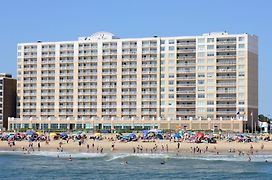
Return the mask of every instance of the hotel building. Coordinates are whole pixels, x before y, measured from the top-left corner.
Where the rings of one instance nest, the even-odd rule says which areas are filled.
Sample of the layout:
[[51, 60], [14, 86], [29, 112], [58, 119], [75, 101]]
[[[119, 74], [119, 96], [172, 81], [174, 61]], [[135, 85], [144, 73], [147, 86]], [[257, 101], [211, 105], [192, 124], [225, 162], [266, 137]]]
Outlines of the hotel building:
[[258, 116], [258, 39], [255, 35], [243, 34], [229, 34], [225, 32], [209, 33], [197, 36], [158, 37], [121, 39], [108, 32], [100, 32], [87, 37], [81, 37], [76, 41], [22, 43], [18, 44], [18, 114], [19, 118], [12, 118], [9, 125], [10, 129], [28, 128], [45, 129], [73, 129], [90, 128], [111, 129], [130, 128], [134, 129], [149, 128], [174, 129], [178, 128], [195, 129], [212, 129], [216, 128], [224, 130], [243, 131], [243, 129], [251, 129]]
[[16, 104], [17, 88], [16, 90], [17, 83], [16, 79], [13, 79], [11, 75], [3, 73], [0, 73], [0, 131], [4, 129], [8, 129], [8, 118], [11, 117], [16, 117]]

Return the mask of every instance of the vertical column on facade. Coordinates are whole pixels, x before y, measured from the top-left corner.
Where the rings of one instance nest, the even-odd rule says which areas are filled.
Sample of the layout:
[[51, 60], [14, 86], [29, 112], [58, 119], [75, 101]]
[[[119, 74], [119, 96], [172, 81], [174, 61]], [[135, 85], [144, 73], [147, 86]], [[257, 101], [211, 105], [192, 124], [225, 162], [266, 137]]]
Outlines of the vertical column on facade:
[[[78, 117], [78, 60], [79, 46], [78, 42], [76, 43], [74, 43], [74, 61], [73, 59], [74, 65], [74, 69], [73, 74], [74, 72], [73, 83], [74, 81], [73, 86], [73, 115], [74, 119], [77, 119]], [[76, 128], [76, 123], [75, 126]]]
[[60, 107], [59, 103], [60, 99], [59, 99], [60, 79], [59, 80], [60, 72], [60, 44], [56, 44], [55, 47], [55, 98], [54, 102], [55, 106], [54, 108], [55, 110], [55, 118], [59, 118], [59, 107]]
[[100, 41], [98, 41], [97, 46], [97, 117], [101, 118], [102, 116], [102, 60], [103, 62], [102, 55], [102, 47], [103, 43]]
[[142, 105], [142, 42], [143, 41], [139, 40], [137, 42], [137, 98], [136, 96], [137, 100], [136, 107], [137, 107], [136, 112], [137, 112], [136, 114], [138, 119], [141, 119], [142, 113], [141, 109]]
[[[157, 42], [157, 97], [156, 112], [156, 121], [160, 116], [160, 107], [161, 101], [160, 90], [161, 88], [160, 89], [161, 84], [160, 67], [161, 58], [160, 55], [161, 57], [160, 51], [161, 47], [160, 49], [160, 39], [158, 39]], [[153, 122], [154, 124], [154, 121]]]
[[41, 107], [42, 109], [41, 104], [41, 80], [42, 82], [41, 78], [42, 74], [41, 76], [41, 65], [42, 53], [42, 49], [41, 44], [38, 44], [37, 47], [37, 76], [36, 76], [37, 78], [36, 83], [37, 81], [36, 86], [36, 117], [40, 117], [41, 115]]
[[118, 42], [117, 43], [117, 80], [116, 97], [117, 95], [116, 100], [117, 98], [116, 105], [117, 103], [116, 111], [117, 109], [116, 116], [119, 118], [123, 117], [122, 116], [122, 107], [121, 109], [122, 105], [122, 42], [120, 41]]

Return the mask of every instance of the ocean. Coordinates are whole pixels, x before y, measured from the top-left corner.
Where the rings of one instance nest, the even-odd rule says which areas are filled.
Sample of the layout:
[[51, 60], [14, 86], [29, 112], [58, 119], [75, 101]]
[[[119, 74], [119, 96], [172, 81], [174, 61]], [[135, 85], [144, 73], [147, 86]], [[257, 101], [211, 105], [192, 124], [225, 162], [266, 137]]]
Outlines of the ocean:
[[[189, 155], [161, 154], [125, 154], [127, 153], [113, 154], [79, 153], [75, 154], [71, 154], [73, 161], [69, 161], [69, 153], [45, 152], [36, 152], [29, 154], [24, 154], [21, 152], [0, 152], [0, 179], [12, 179], [21, 180], [25, 179], [29, 180], [33, 179], [37, 180], [50, 179], [111, 179], [115, 180], [130, 179], [130, 180], [139, 179], [222, 179], [272, 179], [272, 155], [258, 155], [252, 156], [252, 161], [248, 163], [248, 158], [238, 156], [233, 154], [227, 155]], [[127, 164], [123, 163], [127, 160]], [[160, 163], [165, 162], [164, 165]]]

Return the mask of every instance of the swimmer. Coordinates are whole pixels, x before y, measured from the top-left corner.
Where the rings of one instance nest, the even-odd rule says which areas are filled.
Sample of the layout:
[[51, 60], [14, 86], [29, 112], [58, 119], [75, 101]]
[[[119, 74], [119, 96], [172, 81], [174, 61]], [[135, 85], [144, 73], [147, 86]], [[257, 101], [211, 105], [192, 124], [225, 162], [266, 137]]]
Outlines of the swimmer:
[[72, 158], [70, 154], [69, 157], [69, 161], [72, 161]]

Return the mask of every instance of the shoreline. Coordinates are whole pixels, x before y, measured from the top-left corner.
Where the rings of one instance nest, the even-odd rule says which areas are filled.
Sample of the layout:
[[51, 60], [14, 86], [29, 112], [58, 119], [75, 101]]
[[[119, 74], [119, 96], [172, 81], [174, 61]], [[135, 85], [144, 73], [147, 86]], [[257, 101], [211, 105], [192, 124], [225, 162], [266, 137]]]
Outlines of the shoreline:
[[[0, 151], [21, 152], [31, 152], [33, 151], [48, 152], [83, 153], [94, 153], [101, 154], [105, 153], [112, 154], [124, 153], [139, 154], [176, 154], [191, 155], [212, 154], [216, 155], [221, 154], [228, 154], [237, 155], [241, 153], [245, 155], [266, 154], [272, 155], [272, 142], [258, 142], [246, 143], [230, 142], [220, 141], [215, 144], [200, 143], [176, 142], [170, 142], [165, 140], [161, 141], [151, 142], [125, 142], [113, 141], [101, 140], [103, 141], [86, 140], [83, 144], [79, 145], [77, 141], [70, 140], [69, 143], [62, 141], [55, 140], [48, 143], [50, 144], [46, 144], [46, 142], [32, 142], [32, 146], [28, 141], [16, 141], [14, 146], [10, 147], [6, 141], [0, 141]], [[40, 143], [40, 148], [38, 147], [38, 143]]]

